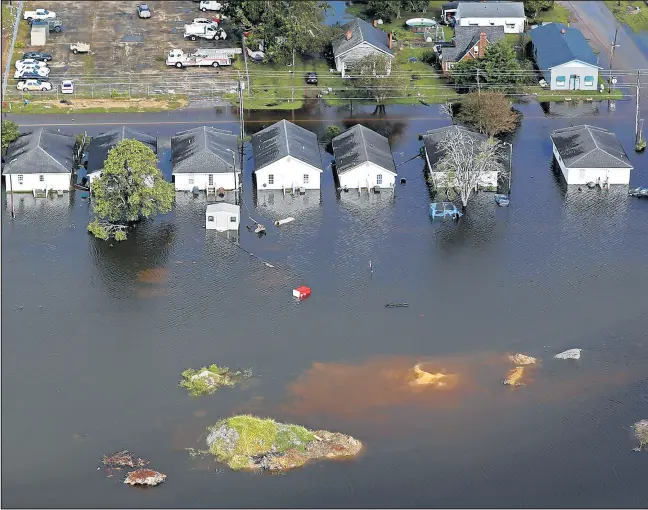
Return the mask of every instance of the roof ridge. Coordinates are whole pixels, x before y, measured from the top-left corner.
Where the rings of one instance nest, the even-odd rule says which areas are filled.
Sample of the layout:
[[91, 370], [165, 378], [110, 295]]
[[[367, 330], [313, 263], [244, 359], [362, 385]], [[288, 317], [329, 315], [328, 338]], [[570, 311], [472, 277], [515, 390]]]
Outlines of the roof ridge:
[[48, 156], [56, 163], [64, 169], [67, 170], [67, 168], [55, 158], [47, 151], [40, 145], [41, 137], [42, 139], [43, 128], [40, 128], [40, 132], [38, 144], [37, 148], [38, 148], [44, 153]]
[[292, 156], [290, 149], [290, 147], [287, 130], [287, 121], [284, 119], [282, 119], [282, 123], [286, 145], [287, 153], [288, 155]]
[[366, 161], [370, 161], [366, 145], [366, 140], [364, 136], [363, 126], [359, 124], [358, 123], [360, 133], [362, 138], [364, 151], [365, 151]]

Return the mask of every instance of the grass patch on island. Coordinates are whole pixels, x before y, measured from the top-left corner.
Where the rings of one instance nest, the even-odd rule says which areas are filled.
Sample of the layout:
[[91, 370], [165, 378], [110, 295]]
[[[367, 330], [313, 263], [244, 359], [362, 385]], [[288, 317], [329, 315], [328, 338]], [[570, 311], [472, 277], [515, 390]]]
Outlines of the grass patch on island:
[[230, 371], [228, 367], [220, 367], [213, 364], [208, 367], [203, 367], [199, 369], [188, 369], [181, 373], [182, 379], [179, 385], [187, 389], [192, 396], [212, 395], [222, 387], [232, 387], [237, 383], [246, 378], [251, 376], [250, 371], [238, 371], [234, 372]]
[[[606, 0], [605, 3], [617, 20], [628, 25], [635, 32], [648, 30], [648, 7], [644, 2], [630, 1], [625, 0], [620, 2], [621, 6], [617, 5], [617, 0]], [[635, 7], [639, 7], [640, 11], [634, 11], [630, 9]]]

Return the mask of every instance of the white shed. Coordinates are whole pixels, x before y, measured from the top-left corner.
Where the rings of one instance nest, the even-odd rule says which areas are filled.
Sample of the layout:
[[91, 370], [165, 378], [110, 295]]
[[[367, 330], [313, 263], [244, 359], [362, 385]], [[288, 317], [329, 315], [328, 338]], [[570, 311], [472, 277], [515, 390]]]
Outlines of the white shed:
[[39, 21], [41, 20], [33, 20], [30, 33], [30, 46], [46, 46], [49, 33], [49, 26], [47, 20]]
[[363, 126], [358, 124], [333, 139], [332, 143], [335, 161], [335, 167], [340, 188], [357, 189], [380, 187], [378, 188], [393, 188], [397, 174], [388, 139], [381, 135]]
[[492, 2], [459, 2], [458, 5], [456, 15], [457, 24], [461, 26], [478, 26], [482, 27], [493, 26], [503, 26], [505, 33], [516, 33], [520, 34], [524, 32], [526, 20], [523, 2], [504, 2], [494, 1]]
[[593, 182], [601, 184], [629, 184], [630, 178], [630, 172], [633, 168], [624, 149], [615, 134], [605, 129], [587, 125], [582, 125], [556, 130], [551, 135], [554, 156], [568, 185], [575, 184], [585, 184], [589, 182]]
[[282, 120], [260, 131], [252, 136], [252, 145], [254, 157], [254, 171], [257, 187], [261, 189], [320, 189], [320, 179], [322, 171], [321, 155], [316, 134], [285, 120]]
[[206, 209], [206, 229], [211, 230], [216, 230], [220, 232], [223, 232], [231, 230], [238, 231], [240, 222], [240, 206], [223, 202], [218, 202], [220, 203], [209, 204]]

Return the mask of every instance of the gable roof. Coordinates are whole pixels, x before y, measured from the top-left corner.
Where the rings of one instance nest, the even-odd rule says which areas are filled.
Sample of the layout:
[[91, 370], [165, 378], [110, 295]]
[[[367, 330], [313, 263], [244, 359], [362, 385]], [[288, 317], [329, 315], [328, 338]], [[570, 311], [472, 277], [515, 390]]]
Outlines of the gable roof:
[[367, 162], [373, 163], [396, 175], [396, 169], [388, 139], [385, 137], [359, 124], [358, 124], [334, 138], [332, 142], [333, 149], [336, 166], [336, 170], [339, 175], [349, 171], [361, 164]]
[[238, 138], [232, 132], [218, 129], [207, 126], [203, 126], [180, 132], [171, 138], [172, 174], [185, 173], [227, 173], [240, 171], [240, 159], [238, 155]]
[[287, 156], [293, 157], [322, 171], [322, 164], [321, 155], [316, 134], [285, 120], [282, 120], [252, 135], [252, 145], [254, 156], [254, 172]]
[[568, 167], [591, 168], [632, 168], [627, 155], [615, 134], [605, 129], [587, 125], [582, 125], [556, 130], [550, 136], [564, 164]]
[[225, 202], [220, 202], [216, 203], [207, 205], [206, 210], [206, 214], [213, 213], [224, 212], [230, 214], [240, 214], [240, 206]]
[[73, 137], [43, 128], [39, 128], [32, 132], [22, 135], [9, 145], [5, 158], [5, 163], [2, 174], [35, 174], [58, 173], [71, 173], [73, 165], [73, 154], [75, 141]]
[[[341, 37], [333, 42], [333, 53], [335, 57], [344, 53], [352, 49], [361, 43], [366, 42], [389, 55], [394, 56], [393, 52], [389, 47], [389, 38], [388, 34], [369, 23], [359, 18], [356, 18], [343, 26], [344, 31]], [[346, 35], [347, 31], [351, 31], [351, 38], [347, 40]]]
[[457, 8], [456, 19], [467, 18], [526, 18], [524, 11], [524, 2], [460, 2]]
[[495, 43], [505, 37], [503, 26], [490, 26], [486, 27], [464, 26], [455, 25], [454, 46], [442, 48], [441, 56], [444, 62], [457, 62], [479, 41], [481, 32], [485, 33], [489, 44]]
[[110, 150], [120, 142], [126, 139], [131, 139], [139, 141], [152, 149], [155, 154], [157, 154], [157, 138], [144, 133], [136, 131], [125, 126], [120, 129], [113, 130], [92, 138], [87, 151], [88, 155], [88, 165], [87, 172], [88, 174], [102, 170]]
[[427, 131], [427, 133], [423, 136], [424, 146], [430, 166], [435, 166], [440, 158], [444, 155], [441, 146], [442, 141], [449, 135], [455, 134], [460, 132], [470, 137], [476, 142], [482, 142], [488, 139], [486, 135], [470, 130], [462, 126], [452, 125]]
[[531, 30], [530, 34], [538, 67], [543, 71], [576, 60], [598, 67], [597, 58], [589, 44], [580, 31], [560, 23], [549, 23]]

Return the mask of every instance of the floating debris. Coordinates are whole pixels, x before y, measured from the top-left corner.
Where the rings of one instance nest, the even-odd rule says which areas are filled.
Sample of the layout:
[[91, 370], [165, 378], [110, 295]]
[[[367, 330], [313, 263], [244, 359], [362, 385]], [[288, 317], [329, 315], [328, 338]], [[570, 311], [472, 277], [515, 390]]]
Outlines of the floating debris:
[[523, 386], [523, 383], [520, 382], [524, 373], [524, 367], [518, 366], [508, 372], [506, 377], [503, 382], [504, 385], [509, 385], [518, 387], [519, 386]]
[[124, 450], [111, 455], [102, 457], [102, 463], [112, 468], [116, 466], [132, 467], [142, 467], [147, 465], [150, 461], [140, 458], [135, 458], [128, 450]]
[[228, 367], [220, 367], [213, 364], [208, 367], [203, 367], [200, 369], [187, 369], [181, 374], [183, 378], [179, 385], [189, 390], [191, 396], [197, 396], [213, 394], [222, 387], [226, 386], [231, 387], [244, 379], [249, 378], [252, 374], [250, 370], [231, 372]]
[[536, 363], [536, 358], [519, 353], [516, 354], [510, 355], [509, 354], [508, 358], [511, 362], [517, 365], [528, 365]]
[[125, 484], [136, 485], [146, 485], [155, 486], [163, 482], [167, 477], [167, 475], [161, 473], [150, 469], [140, 469], [128, 473], [124, 481]]
[[581, 355], [582, 349], [578, 348], [573, 348], [575, 349], [570, 349], [555, 355], [554, 358], [559, 359], [579, 359]]
[[634, 434], [636, 438], [639, 442], [639, 447], [635, 448], [634, 447], [634, 451], [640, 451], [646, 446], [648, 446], [648, 419], [644, 419], [637, 422], [632, 426]]
[[293, 217], [288, 217], [283, 219], [275, 221], [275, 226], [279, 226], [288, 223], [292, 222], [296, 219]]
[[410, 382], [411, 385], [431, 385], [442, 388], [448, 386], [450, 382], [452, 387], [456, 382], [457, 374], [446, 374], [441, 372], [435, 373], [427, 372], [421, 369], [421, 363], [414, 365], [413, 370], [417, 377]]
[[400, 308], [409, 307], [409, 304], [407, 303], [389, 303], [385, 304], [386, 309], [387, 308]]

